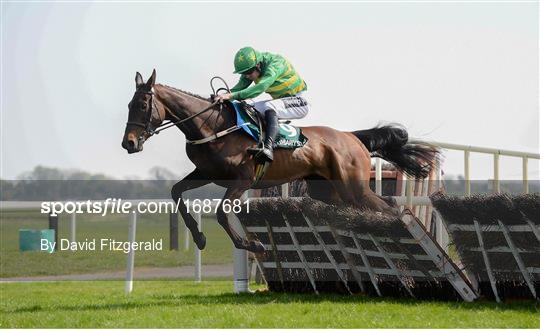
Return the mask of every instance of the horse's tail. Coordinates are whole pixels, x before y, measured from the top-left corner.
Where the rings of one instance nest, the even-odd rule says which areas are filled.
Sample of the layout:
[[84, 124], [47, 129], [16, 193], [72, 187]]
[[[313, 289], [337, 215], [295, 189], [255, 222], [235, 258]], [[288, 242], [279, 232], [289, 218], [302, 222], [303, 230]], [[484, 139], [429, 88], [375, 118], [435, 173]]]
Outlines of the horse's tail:
[[425, 144], [420, 144], [408, 143], [408, 134], [406, 130], [403, 126], [396, 124], [389, 124], [385, 125], [380, 125], [370, 129], [356, 131], [352, 132], [366, 147], [374, 157], [379, 157], [387, 161], [395, 166], [400, 170], [415, 177], [427, 177], [431, 169], [439, 159], [440, 153], [439, 148]]

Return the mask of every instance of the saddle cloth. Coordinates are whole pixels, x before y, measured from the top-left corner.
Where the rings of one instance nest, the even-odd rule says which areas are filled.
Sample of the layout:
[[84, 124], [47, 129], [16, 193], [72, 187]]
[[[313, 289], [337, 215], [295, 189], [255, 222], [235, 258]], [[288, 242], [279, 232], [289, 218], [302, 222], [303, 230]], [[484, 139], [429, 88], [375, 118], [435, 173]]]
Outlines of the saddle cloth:
[[[279, 123], [279, 130], [278, 135], [274, 144], [275, 148], [293, 149], [304, 146], [308, 140], [306, 136], [302, 132], [301, 128], [285, 123]], [[236, 113], [237, 126], [242, 128], [243, 131], [250, 136], [257, 142], [259, 142], [260, 134], [259, 124], [244, 110], [242, 104], [237, 101], [231, 101]]]

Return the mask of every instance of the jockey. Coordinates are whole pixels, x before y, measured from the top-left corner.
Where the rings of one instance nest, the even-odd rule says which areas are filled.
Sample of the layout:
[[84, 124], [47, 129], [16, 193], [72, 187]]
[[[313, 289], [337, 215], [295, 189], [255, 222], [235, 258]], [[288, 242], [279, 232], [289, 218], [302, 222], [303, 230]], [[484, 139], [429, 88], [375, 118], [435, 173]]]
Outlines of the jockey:
[[[305, 117], [309, 110], [309, 104], [304, 96], [307, 86], [289, 62], [280, 55], [264, 52], [259, 52], [250, 47], [244, 47], [236, 53], [234, 61], [235, 73], [241, 74], [239, 82], [231, 89], [231, 93], [222, 94], [216, 97], [216, 100], [245, 100], [264, 116], [266, 124], [266, 134], [263, 148], [249, 148], [248, 152], [256, 154], [259, 160], [271, 162], [273, 158], [273, 145], [278, 133], [278, 119], [299, 119]], [[249, 100], [265, 92], [271, 95], [272, 99], [260, 101]], [[254, 85], [250, 86], [253, 81]]]

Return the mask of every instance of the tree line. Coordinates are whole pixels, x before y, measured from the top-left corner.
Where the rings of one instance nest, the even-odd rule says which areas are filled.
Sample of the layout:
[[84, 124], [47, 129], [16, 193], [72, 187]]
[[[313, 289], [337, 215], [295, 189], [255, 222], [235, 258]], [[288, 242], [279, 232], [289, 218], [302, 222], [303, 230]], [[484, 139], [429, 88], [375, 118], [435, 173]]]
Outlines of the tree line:
[[[23, 200], [28, 201], [80, 200], [100, 200], [108, 198], [137, 199], [169, 199], [172, 186], [181, 179], [184, 175], [177, 175], [162, 167], [155, 167], [150, 170], [150, 176], [146, 179], [118, 179], [102, 174], [96, 174], [78, 170], [68, 170], [41, 166], [37, 166], [32, 170], [19, 175], [16, 180], [0, 180], [0, 200], [9, 201]], [[224, 189], [215, 185], [208, 185], [184, 194], [184, 198], [222, 198]]]

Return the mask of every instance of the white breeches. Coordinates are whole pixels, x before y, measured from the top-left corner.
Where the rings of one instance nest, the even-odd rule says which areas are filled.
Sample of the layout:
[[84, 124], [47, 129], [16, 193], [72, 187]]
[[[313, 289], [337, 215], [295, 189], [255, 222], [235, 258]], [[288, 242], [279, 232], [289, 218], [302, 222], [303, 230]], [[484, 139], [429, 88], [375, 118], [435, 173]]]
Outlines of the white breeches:
[[266, 110], [270, 110], [270, 109], [275, 111], [279, 119], [300, 119], [306, 116], [309, 112], [310, 106], [304, 95], [305, 95], [305, 92], [300, 92], [294, 96], [277, 99], [258, 101], [254, 101], [250, 99], [244, 101], [250, 104], [259, 112], [263, 114]]

